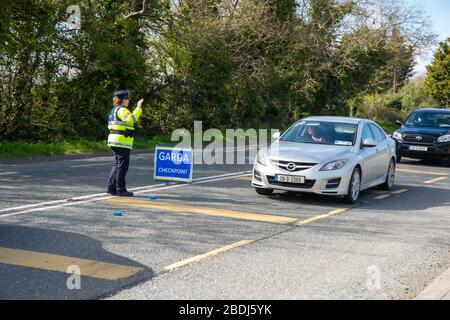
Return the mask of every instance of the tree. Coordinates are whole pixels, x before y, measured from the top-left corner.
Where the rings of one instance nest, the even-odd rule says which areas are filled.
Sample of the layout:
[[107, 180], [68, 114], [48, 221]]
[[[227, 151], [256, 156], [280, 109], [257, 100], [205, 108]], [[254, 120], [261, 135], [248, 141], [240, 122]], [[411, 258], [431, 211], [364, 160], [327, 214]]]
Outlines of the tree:
[[372, 91], [382, 93], [390, 90], [394, 94], [398, 92], [398, 89], [402, 87], [408, 79], [412, 76], [415, 63], [414, 60], [414, 47], [408, 43], [404, 36], [400, 33], [398, 29], [394, 28], [392, 35], [386, 37], [385, 47], [387, 55], [383, 66], [378, 69], [372, 81], [371, 85]]
[[450, 108], [450, 37], [441, 42], [439, 46], [434, 55], [431, 65], [427, 67], [427, 74], [425, 82], [428, 93], [436, 99], [441, 105], [443, 107]]
[[1, 21], [0, 42], [0, 82], [0, 122], [1, 128], [0, 139], [20, 139], [34, 141], [39, 139], [52, 140], [64, 137], [86, 137], [96, 139], [104, 137], [106, 132], [105, 120], [107, 113], [111, 106], [111, 94], [118, 86], [129, 86], [143, 95], [146, 91], [147, 85], [143, 80], [148, 74], [146, 60], [147, 49], [144, 34], [140, 29], [145, 27], [141, 20], [147, 19], [146, 28], [150, 28], [155, 25], [152, 18], [158, 8], [154, 1], [144, 1], [147, 10], [134, 11], [142, 7], [142, 1], [124, 1], [112, 0], [94, 1], [80, 1], [81, 29], [70, 28], [66, 22], [69, 16], [67, 9], [73, 2], [65, 0], [25, 0], [23, 1], [7, 1], [2, 9], [6, 17]]
[[399, 96], [401, 97], [402, 111], [407, 114], [417, 108], [424, 107], [437, 107], [438, 103], [426, 92], [425, 85], [423, 77], [422, 79], [416, 79], [408, 81], [399, 91]]
[[[119, 85], [132, 88], [132, 99], [142, 95], [146, 99], [147, 111], [143, 114], [139, 131], [148, 134], [170, 133], [175, 128], [192, 126], [194, 120], [204, 120], [204, 126], [222, 128], [268, 126], [285, 127], [294, 120], [309, 114], [347, 114], [354, 101], [368, 93], [388, 90], [396, 92], [410, 74], [412, 58], [429, 43], [431, 38], [423, 14], [400, 1], [376, 0], [109, 0], [84, 0], [78, 2], [82, 25], [69, 29], [67, 8], [74, 3], [68, 0], [3, 0], [0, 16], [0, 139], [50, 140], [83, 137], [99, 140], [107, 135], [105, 119], [111, 106], [111, 94]], [[378, 4], [381, 9], [377, 23], [371, 23], [370, 3]], [[357, 112], [358, 103], [353, 103], [353, 114]]]
[[427, 51], [430, 46], [435, 44], [436, 34], [431, 31], [431, 20], [424, 9], [418, 4], [401, 0], [392, 1], [390, 0], [369, 0], [362, 2], [363, 12], [359, 17], [362, 19], [362, 23], [369, 21], [371, 26], [381, 31], [386, 36], [386, 50], [388, 54], [385, 60], [385, 65], [379, 69], [372, 80], [368, 92], [373, 93], [382, 93], [389, 90], [396, 94], [399, 90], [412, 75], [415, 63], [414, 58], [418, 55]]

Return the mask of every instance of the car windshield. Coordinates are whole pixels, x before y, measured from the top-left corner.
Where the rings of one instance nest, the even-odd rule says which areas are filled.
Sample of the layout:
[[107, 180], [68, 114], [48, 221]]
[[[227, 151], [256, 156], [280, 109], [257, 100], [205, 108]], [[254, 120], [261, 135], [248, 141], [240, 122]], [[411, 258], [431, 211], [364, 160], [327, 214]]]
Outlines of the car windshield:
[[357, 125], [353, 124], [342, 123], [321, 121], [306, 121], [301, 121], [292, 127], [282, 136], [281, 141], [286, 141], [302, 143], [320, 144], [333, 145], [350, 146], [354, 145], [356, 135]]
[[450, 128], [450, 112], [413, 112], [407, 119], [404, 126], [411, 127], [423, 127], [446, 128]]

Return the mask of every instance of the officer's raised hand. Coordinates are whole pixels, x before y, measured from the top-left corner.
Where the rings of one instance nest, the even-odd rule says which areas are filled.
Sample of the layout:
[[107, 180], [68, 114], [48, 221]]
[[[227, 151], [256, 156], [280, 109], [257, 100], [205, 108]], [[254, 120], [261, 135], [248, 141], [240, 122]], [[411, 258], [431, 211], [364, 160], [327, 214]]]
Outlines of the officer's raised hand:
[[142, 105], [144, 101], [144, 99], [140, 99], [137, 103], [137, 107], [142, 107]]

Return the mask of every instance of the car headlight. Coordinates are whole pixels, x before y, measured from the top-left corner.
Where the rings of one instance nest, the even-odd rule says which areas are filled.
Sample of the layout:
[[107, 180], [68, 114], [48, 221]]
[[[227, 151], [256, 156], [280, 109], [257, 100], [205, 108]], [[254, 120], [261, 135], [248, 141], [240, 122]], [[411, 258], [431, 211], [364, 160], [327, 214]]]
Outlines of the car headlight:
[[399, 140], [403, 140], [403, 134], [401, 132], [397, 131], [395, 131], [392, 136], [393, 138]]
[[345, 164], [349, 161], [344, 159], [345, 160], [338, 160], [330, 162], [323, 166], [320, 170], [321, 171], [329, 171], [336, 170], [340, 169], [345, 166]]
[[260, 150], [257, 155], [257, 159], [256, 157], [257, 163], [258, 163], [264, 166], [268, 165], [267, 164], [267, 160], [266, 151], [264, 150]]
[[448, 135], [443, 135], [438, 138], [437, 141], [438, 143], [449, 142], [450, 142], [450, 134], [446, 134]]

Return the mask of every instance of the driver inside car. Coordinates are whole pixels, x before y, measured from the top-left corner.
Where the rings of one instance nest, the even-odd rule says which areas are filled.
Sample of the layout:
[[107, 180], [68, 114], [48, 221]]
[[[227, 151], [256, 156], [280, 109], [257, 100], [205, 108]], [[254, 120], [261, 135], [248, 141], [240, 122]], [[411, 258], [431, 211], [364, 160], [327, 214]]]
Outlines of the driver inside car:
[[308, 137], [311, 141], [321, 143], [325, 142], [325, 138], [323, 135], [322, 130], [317, 126], [309, 126], [307, 130], [309, 137]]

